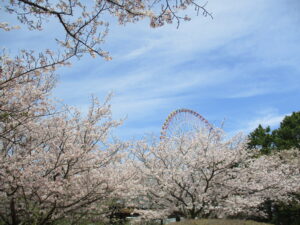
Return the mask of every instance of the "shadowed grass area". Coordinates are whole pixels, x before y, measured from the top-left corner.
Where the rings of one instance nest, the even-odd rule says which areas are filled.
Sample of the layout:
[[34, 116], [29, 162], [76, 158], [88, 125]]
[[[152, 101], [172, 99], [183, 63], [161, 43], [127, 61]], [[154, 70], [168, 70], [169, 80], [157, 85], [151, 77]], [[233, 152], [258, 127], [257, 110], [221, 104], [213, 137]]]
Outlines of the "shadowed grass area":
[[171, 223], [168, 225], [271, 225], [267, 223], [262, 223], [249, 220], [239, 220], [221, 219], [202, 219], [200, 220], [188, 220], [180, 222], [175, 223]]

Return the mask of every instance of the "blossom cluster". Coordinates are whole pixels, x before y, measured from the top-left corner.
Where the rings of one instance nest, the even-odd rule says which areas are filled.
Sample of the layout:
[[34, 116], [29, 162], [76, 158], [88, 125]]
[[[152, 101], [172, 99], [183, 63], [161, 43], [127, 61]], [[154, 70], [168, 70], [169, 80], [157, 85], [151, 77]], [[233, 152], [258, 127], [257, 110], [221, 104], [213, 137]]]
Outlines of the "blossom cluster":
[[84, 215], [88, 217], [89, 213], [105, 214], [107, 209], [105, 203], [111, 198], [119, 197], [124, 191], [129, 174], [124, 161], [127, 144], [116, 140], [110, 141], [110, 133], [112, 129], [120, 125], [120, 121], [112, 120], [109, 98], [102, 104], [94, 97], [88, 112], [85, 116], [77, 110], [54, 102], [49, 95], [55, 83], [52, 71], [43, 67], [44, 63], [41, 56], [38, 61], [31, 55], [26, 54], [14, 59], [3, 53], [1, 57], [0, 88], [0, 213], [6, 224], [14, 224], [18, 221], [27, 224], [42, 224], [46, 221], [51, 221], [69, 217], [73, 221]]
[[264, 216], [258, 210], [258, 206], [268, 199], [276, 201], [280, 200], [285, 202], [293, 200], [290, 194], [299, 192], [300, 171], [299, 150], [284, 151], [270, 156], [264, 156], [257, 158], [255, 152], [246, 150], [245, 143], [246, 139], [240, 135], [230, 138], [225, 138], [223, 132], [219, 130], [203, 129], [195, 135], [184, 135], [171, 137], [152, 142], [153, 144], [143, 141], [139, 142], [133, 150], [134, 158], [133, 163], [137, 171], [135, 187], [136, 201], [150, 210], [152, 215], [155, 209], [159, 215], [165, 208], [190, 218], [211, 216], [220, 217], [242, 213]]
[[[204, 4], [200, 1], [189, 0], [177, 1], [166, 0], [158, 1], [134, 0], [97, 0], [89, 3], [79, 0], [59, 0], [54, 3], [48, 0], [41, 0], [37, 1], [27, 0], [18, 0], [14, 1], [4, 1], [0, 11], [5, 11], [16, 16], [20, 23], [25, 25], [31, 30], [35, 30], [42, 31], [46, 26], [49, 21], [56, 21], [61, 28], [59, 31], [64, 37], [57, 37], [57, 42], [65, 51], [62, 57], [67, 59], [71, 56], [75, 56], [79, 57], [86, 52], [93, 57], [100, 56], [107, 60], [112, 60], [108, 52], [103, 50], [101, 47], [108, 33], [110, 18], [116, 18], [119, 24], [123, 25], [129, 23], [133, 23], [146, 18], [150, 19], [150, 26], [154, 28], [175, 22], [179, 25], [180, 21], [188, 21], [191, 17], [180, 12], [188, 8], [195, 8], [198, 15], [200, 11], [204, 16], [211, 15], [206, 9]], [[7, 31], [19, 28], [18, 26], [10, 26], [5, 22], [0, 22], [0, 28]]]

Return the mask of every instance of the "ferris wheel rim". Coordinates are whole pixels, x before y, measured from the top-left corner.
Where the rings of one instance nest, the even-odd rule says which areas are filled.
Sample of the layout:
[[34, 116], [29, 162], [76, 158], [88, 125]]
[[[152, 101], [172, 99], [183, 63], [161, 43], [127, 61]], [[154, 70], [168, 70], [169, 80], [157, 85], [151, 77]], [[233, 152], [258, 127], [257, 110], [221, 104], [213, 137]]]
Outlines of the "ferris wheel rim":
[[183, 113], [187, 113], [194, 116], [203, 122], [208, 129], [211, 130], [213, 129], [213, 126], [200, 114], [195, 111], [194, 111], [190, 109], [182, 108], [174, 111], [169, 114], [162, 127], [161, 134], [161, 139], [165, 138], [166, 136], [167, 131], [172, 121], [178, 114]]

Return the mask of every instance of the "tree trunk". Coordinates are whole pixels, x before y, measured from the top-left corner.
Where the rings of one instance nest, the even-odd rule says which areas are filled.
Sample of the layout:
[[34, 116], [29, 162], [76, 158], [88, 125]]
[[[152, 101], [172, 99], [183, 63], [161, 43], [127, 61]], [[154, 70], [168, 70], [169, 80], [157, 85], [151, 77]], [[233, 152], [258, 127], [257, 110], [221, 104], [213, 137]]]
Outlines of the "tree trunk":
[[194, 211], [196, 210], [191, 210], [190, 213], [190, 217], [191, 219], [195, 219], [197, 215], [198, 214]]
[[15, 202], [13, 197], [10, 202], [10, 207], [11, 215], [12, 225], [18, 225], [19, 223], [17, 217], [17, 215], [15, 207]]

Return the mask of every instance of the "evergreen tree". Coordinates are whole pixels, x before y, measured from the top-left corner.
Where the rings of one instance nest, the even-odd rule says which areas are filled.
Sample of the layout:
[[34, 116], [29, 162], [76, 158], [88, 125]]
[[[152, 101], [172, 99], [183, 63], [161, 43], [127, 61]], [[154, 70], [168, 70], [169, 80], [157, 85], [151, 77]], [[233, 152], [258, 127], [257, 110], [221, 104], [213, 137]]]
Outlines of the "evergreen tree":
[[274, 141], [276, 145], [276, 148], [280, 150], [285, 149], [289, 149], [293, 148], [300, 149], [300, 111], [298, 112], [293, 112], [291, 116], [286, 116], [282, 122], [281, 121], [280, 127], [276, 130], [273, 131]]
[[275, 150], [280, 150], [296, 148], [296, 149], [300, 149], [300, 111], [298, 112], [293, 112], [291, 116], [286, 116], [280, 124], [279, 128], [272, 131], [268, 125], [265, 129], [260, 125], [252, 132], [248, 136], [249, 141], [247, 145], [249, 149], [259, 149], [261, 152], [261, 154], [268, 154]]
[[[289, 149], [298, 149], [300, 152], [300, 111], [296, 112], [293, 112], [290, 116], [286, 116], [280, 124], [279, 128], [272, 131], [269, 126], [264, 128], [260, 125], [252, 132], [248, 136], [249, 139], [248, 144], [248, 149], [260, 149], [260, 154], [268, 154], [274, 151]], [[300, 225], [300, 203], [300, 194], [296, 192], [297, 193], [290, 193], [291, 201], [287, 202], [266, 201], [264, 204], [264, 208], [263, 210], [267, 213], [269, 218], [268, 222], [271, 222], [277, 225], [283, 224], [288, 225]]]
[[252, 132], [248, 136], [249, 141], [247, 145], [248, 147], [248, 149], [260, 149], [261, 153], [264, 154], [269, 154], [272, 150], [274, 146], [274, 138], [271, 132], [271, 130], [269, 126], [265, 128], [263, 128], [261, 124]]

